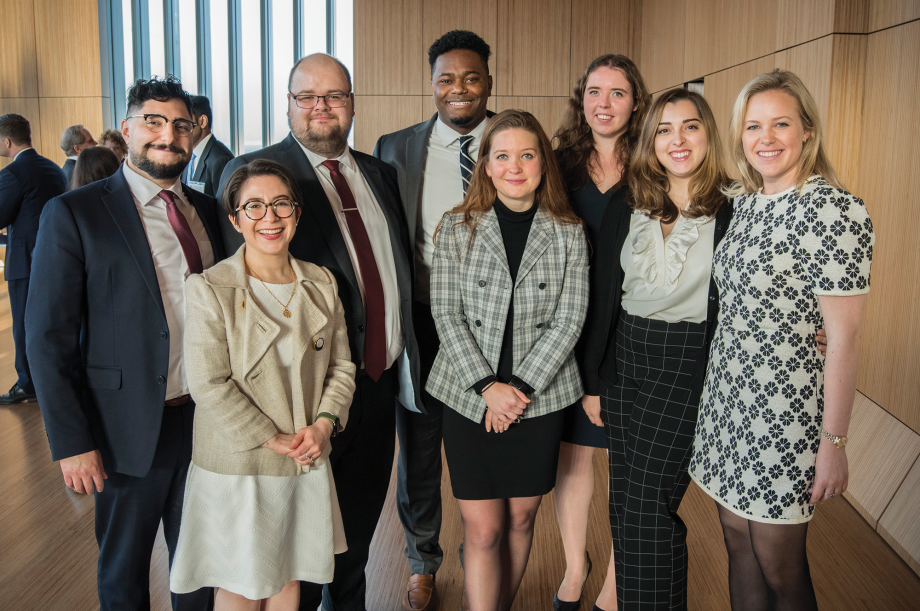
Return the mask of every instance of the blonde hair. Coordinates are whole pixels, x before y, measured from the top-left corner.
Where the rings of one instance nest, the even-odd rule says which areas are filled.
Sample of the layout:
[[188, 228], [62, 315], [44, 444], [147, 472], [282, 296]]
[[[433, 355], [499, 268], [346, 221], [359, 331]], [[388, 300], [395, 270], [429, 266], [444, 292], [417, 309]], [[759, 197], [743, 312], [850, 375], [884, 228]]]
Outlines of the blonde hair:
[[742, 141], [746, 111], [751, 98], [756, 94], [772, 91], [781, 91], [793, 97], [797, 102], [800, 118], [806, 131], [811, 133], [804, 144], [796, 177], [796, 191], [800, 192], [808, 178], [818, 174], [834, 187], [845, 190], [828, 157], [823, 144], [823, 132], [817, 105], [807, 88], [800, 78], [791, 71], [776, 69], [753, 78], [743, 89], [734, 103], [729, 130], [729, 156], [740, 171], [742, 181], [722, 190], [727, 196], [733, 197], [758, 191], [763, 185], [763, 179], [746, 158]]
[[633, 208], [668, 223], [675, 221], [680, 215], [680, 211], [668, 195], [669, 183], [667, 175], [656, 154], [655, 143], [661, 119], [667, 104], [687, 100], [696, 107], [707, 140], [707, 149], [704, 159], [691, 178], [689, 187], [690, 205], [685, 214], [689, 219], [715, 215], [726, 200], [720, 190], [731, 182], [726, 170], [720, 137], [712, 111], [703, 96], [680, 87], [667, 91], [656, 98], [644, 119], [638, 142], [633, 152], [628, 172], [628, 176]]

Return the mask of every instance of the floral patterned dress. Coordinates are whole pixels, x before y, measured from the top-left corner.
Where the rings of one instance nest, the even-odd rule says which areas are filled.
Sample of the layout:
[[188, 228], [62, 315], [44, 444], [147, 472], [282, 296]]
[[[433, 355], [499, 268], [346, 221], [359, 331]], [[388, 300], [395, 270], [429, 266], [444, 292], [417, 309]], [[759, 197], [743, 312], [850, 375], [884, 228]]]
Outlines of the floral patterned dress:
[[746, 519], [770, 523], [796, 523], [809, 521], [815, 508], [809, 502], [824, 410], [824, 360], [812, 337], [823, 324], [818, 295], [856, 295], [868, 292], [874, 233], [864, 202], [814, 175], [798, 194], [795, 187], [774, 195], [748, 194], [736, 198], [730, 228], [714, 254], [713, 274], [719, 290], [721, 308], [705, 381], [690, 468], [692, 479], [722, 505]]

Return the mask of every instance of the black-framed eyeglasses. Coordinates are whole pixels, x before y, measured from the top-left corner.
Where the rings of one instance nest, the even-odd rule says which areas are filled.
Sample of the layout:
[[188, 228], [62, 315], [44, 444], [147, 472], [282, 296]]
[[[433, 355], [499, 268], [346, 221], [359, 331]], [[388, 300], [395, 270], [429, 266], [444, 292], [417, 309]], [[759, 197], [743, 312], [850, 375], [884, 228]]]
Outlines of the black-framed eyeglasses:
[[350, 95], [349, 93], [322, 95], [324, 96], [308, 94], [297, 95], [289, 92], [289, 94], [299, 108], [306, 109], [311, 109], [316, 107], [320, 99], [324, 99], [327, 106], [333, 108], [342, 107], [346, 105]]
[[267, 213], [268, 208], [272, 208], [275, 216], [280, 219], [288, 218], [292, 216], [298, 204], [292, 201], [284, 199], [279, 199], [270, 204], [257, 200], [252, 200], [243, 204], [236, 209], [237, 212], [243, 211], [250, 220], [257, 221], [263, 219]]
[[141, 115], [135, 115], [126, 117], [126, 119], [138, 118], [142, 118], [145, 122], [147, 129], [154, 133], [159, 133], [164, 129], [167, 123], [172, 123], [174, 131], [179, 135], [185, 136], [190, 134], [197, 125], [197, 123], [184, 119], [178, 118], [171, 121], [164, 116], [157, 114], [145, 114]]

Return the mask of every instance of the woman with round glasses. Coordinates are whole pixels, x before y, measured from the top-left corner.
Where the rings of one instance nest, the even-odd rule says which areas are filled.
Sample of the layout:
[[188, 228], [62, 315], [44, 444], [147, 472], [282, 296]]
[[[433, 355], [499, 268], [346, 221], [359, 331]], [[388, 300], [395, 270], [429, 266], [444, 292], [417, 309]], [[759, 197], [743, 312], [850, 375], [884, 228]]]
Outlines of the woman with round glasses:
[[216, 611], [272, 609], [293, 611], [299, 607], [300, 582], [329, 583], [333, 576], [333, 554], [346, 551], [340, 512], [327, 459], [330, 451], [329, 439], [343, 428], [355, 388], [343, 310], [333, 275], [323, 268], [291, 258], [287, 250], [300, 216], [300, 193], [292, 174], [275, 162], [259, 159], [234, 171], [223, 192], [223, 208], [246, 241], [234, 256], [187, 280], [184, 354], [189, 388], [196, 401], [193, 446], [180, 533], [171, 573], [170, 590], [180, 593], [216, 586]]

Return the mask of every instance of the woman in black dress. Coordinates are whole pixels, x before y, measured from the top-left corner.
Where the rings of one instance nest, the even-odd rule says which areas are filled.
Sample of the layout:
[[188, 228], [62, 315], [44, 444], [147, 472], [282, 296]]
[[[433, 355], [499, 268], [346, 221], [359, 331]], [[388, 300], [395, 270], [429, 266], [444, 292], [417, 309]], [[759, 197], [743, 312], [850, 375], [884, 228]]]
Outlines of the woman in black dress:
[[[555, 134], [556, 154], [573, 209], [584, 222], [589, 243], [593, 269], [594, 254], [601, 240], [600, 225], [608, 206], [625, 206], [628, 190], [625, 179], [630, 156], [638, 140], [642, 120], [652, 99], [634, 62], [624, 56], [607, 54], [593, 60], [575, 86], [562, 127]], [[580, 400], [566, 409], [554, 498], [566, 559], [566, 572], [553, 601], [554, 611], [576, 611], [591, 565], [586, 549], [586, 537], [589, 508], [594, 489], [593, 457], [595, 448], [608, 448], [598, 402]], [[612, 557], [604, 587], [597, 600], [599, 607], [614, 609], [616, 593]], [[576, 348], [576, 357], [582, 365], [583, 339]]]

